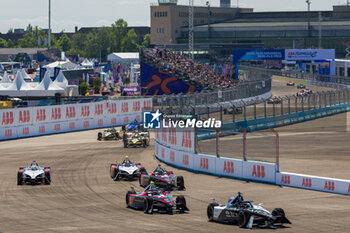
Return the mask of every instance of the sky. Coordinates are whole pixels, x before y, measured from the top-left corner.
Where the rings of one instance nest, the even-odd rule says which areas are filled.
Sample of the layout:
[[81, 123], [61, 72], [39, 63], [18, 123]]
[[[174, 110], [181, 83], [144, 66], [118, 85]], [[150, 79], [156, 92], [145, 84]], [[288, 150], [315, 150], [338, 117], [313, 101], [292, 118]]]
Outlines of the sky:
[[[64, 31], [73, 33], [75, 26], [84, 27], [109, 26], [118, 19], [122, 18], [127, 21], [130, 26], [150, 26], [150, 5], [156, 3], [156, 0], [51, 0], [52, 10], [52, 31], [57, 32]], [[48, 28], [48, 4], [49, 0], [0, 0], [0, 33], [6, 33], [11, 28], [25, 28], [29, 24], [43, 28]], [[308, 8], [304, 0], [239, 0], [239, 6], [242, 7], [254, 8], [254, 11], [303, 11]], [[332, 10], [332, 5], [342, 5], [346, 3], [346, 0], [311, 0], [311, 10]], [[195, 5], [199, 5], [204, 6], [207, 0], [194, 0]], [[219, 0], [209, 0], [211, 6], [219, 6]], [[187, 5], [189, 0], [179, 0], [178, 3], [182, 5]], [[238, 0], [231, 0], [232, 7], [236, 7]]]

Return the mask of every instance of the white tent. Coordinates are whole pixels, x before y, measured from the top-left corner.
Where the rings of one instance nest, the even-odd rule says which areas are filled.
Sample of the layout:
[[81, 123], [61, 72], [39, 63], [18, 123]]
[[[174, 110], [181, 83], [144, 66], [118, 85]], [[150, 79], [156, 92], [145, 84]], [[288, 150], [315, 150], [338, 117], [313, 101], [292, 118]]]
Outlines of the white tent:
[[22, 91], [28, 90], [32, 90], [32, 87], [27, 83], [26, 83], [24, 79], [21, 71], [18, 71], [13, 82], [6, 88], [9, 90], [18, 90], [16, 91], [24, 90]]
[[88, 60], [89, 59], [85, 59], [81, 64], [81, 66], [86, 67], [93, 67], [93, 62]]
[[112, 64], [131, 64], [131, 63], [135, 64], [139, 64], [139, 53], [137, 52], [133, 52], [131, 53], [113, 53], [108, 55], [107, 59], [109, 62], [110, 60]]
[[57, 61], [52, 63], [51, 63], [45, 66], [44, 67], [44, 68], [53, 69], [56, 67], [58, 67], [62, 69], [76, 69], [78, 67], [79, 69], [79, 65], [76, 64], [69, 61]]
[[4, 75], [1, 81], [0, 82], [1, 85], [5, 88], [7, 88], [12, 82], [12, 81], [8, 76], [7, 72], [5, 71]]
[[68, 84], [68, 81], [63, 74], [62, 70], [60, 70], [58, 75], [54, 81], [53, 83], [57, 86], [61, 88], [66, 89]]
[[32, 82], [33, 80], [33, 79], [29, 77], [29, 76], [25, 71], [23, 68], [21, 71], [22, 77], [23, 77], [25, 81], [28, 81]]
[[64, 91], [64, 89], [55, 84], [51, 79], [49, 74], [50, 73], [46, 72], [44, 77], [43, 79], [38, 86], [33, 89], [37, 90], [54, 91], [60, 92], [58, 91]]

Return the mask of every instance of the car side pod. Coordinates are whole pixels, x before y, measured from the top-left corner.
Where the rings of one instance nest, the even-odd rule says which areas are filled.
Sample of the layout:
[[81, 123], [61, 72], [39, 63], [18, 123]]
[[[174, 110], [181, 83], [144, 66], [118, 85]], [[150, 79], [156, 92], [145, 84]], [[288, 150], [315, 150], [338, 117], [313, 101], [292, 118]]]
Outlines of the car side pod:
[[248, 229], [252, 229], [254, 220], [254, 216], [251, 216], [248, 223], [246, 228]]

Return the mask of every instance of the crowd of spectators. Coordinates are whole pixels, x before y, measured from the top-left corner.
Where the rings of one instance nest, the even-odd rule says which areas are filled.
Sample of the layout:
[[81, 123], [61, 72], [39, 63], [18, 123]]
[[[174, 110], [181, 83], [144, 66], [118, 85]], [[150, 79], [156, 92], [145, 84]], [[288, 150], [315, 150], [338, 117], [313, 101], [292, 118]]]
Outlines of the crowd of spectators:
[[159, 68], [163, 71], [174, 77], [181, 79], [187, 83], [199, 89], [208, 90], [212, 90], [229, 88], [234, 86], [235, 82], [233, 78], [234, 74], [234, 70], [232, 68], [227, 72], [219, 74], [213, 70], [209, 69], [203, 64], [197, 63], [193, 60], [189, 59], [187, 54], [179, 53], [171, 51], [166, 49], [162, 49], [154, 48], [155, 49], [143, 51], [142, 58], [144, 62], [155, 67]]

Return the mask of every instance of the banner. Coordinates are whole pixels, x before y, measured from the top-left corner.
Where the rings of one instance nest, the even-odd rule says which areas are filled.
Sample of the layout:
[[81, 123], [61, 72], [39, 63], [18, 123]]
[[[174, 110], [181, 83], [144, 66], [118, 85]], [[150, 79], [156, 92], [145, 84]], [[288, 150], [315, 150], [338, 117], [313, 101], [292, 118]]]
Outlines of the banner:
[[334, 60], [335, 58], [335, 49], [286, 49], [285, 52], [285, 60], [299, 61], [300, 60], [305, 61], [312, 60], [310, 61], [321, 60]]
[[190, 85], [179, 79], [171, 76], [163, 72], [159, 69], [151, 66], [145, 63], [141, 63], [141, 87], [147, 87], [147, 95], [163, 95], [163, 94], [167, 95], [171, 94], [188, 93], [192, 93], [196, 91], [201, 91], [195, 89], [195, 87]]
[[121, 86], [120, 89], [121, 89], [121, 93], [124, 93], [125, 92], [127, 96], [140, 96], [141, 94], [141, 90], [139, 86]]

